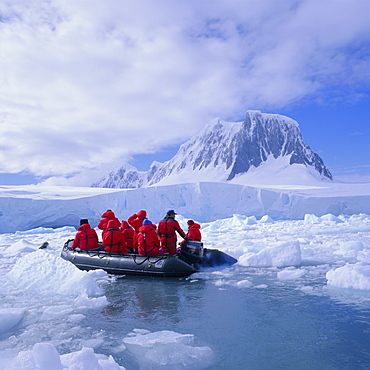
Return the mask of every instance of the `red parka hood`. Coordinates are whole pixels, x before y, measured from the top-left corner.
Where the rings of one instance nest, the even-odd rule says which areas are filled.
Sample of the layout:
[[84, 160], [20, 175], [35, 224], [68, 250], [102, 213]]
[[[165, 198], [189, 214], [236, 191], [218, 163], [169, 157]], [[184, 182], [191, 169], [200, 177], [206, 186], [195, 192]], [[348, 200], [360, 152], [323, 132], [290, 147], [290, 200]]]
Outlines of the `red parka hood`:
[[121, 223], [121, 227], [124, 229], [128, 227], [129, 226], [130, 226], [127, 221], [122, 221]]
[[200, 229], [201, 227], [199, 224], [195, 223], [193, 224], [188, 228], [195, 228]]
[[140, 218], [146, 218], [147, 214], [148, 213], [144, 210], [140, 210], [137, 214], [137, 217]]
[[103, 213], [101, 217], [108, 218], [110, 219], [115, 218], [115, 215], [113, 211], [105, 211], [107, 212]]

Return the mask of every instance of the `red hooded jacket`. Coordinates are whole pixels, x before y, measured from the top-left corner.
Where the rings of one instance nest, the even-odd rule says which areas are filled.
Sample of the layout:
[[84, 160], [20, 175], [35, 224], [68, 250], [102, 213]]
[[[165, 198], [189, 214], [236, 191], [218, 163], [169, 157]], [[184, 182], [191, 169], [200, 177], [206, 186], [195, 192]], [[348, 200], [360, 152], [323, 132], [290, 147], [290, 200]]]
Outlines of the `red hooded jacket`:
[[123, 235], [124, 240], [125, 242], [125, 246], [128, 248], [132, 249], [134, 244], [135, 230], [129, 225], [127, 221], [122, 221], [121, 224], [122, 229], [121, 232]]
[[147, 213], [145, 210], [141, 210], [136, 214], [134, 214], [128, 218], [128, 223], [134, 228], [136, 232], [139, 232], [139, 230], [142, 225], [144, 220], [146, 219]]
[[128, 253], [128, 249], [125, 245], [125, 241], [122, 232], [116, 227], [116, 221], [111, 219], [108, 223], [107, 228], [102, 235], [103, 241], [103, 245], [107, 253]]
[[159, 249], [160, 247], [160, 242], [157, 233], [154, 228], [153, 225], [143, 225], [140, 229], [138, 236], [138, 249], [139, 255], [159, 255], [161, 254]]
[[113, 211], [109, 210], [106, 211], [106, 212], [102, 214], [102, 218], [99, 223], [98, 226], [98, 228], [102, 230], [106, 230], [108, 226], [108, 222], [111, 220], [113, 220], [115, 221], [115, 225], [114, 227], [120, 228], [121, 225], [119, 220], [116, 217]]
[[89, 224], [84, 224], [79, 227], [74, 239], [74, 241], [71, 248], [74, 249], [78, 247], [79, 246], [81, 250], [86, 250], [99, 248], [98, 240], [98, 236], [95, 230], [91, 228]]
[[198, 224], [195, 223], [188, 227], [188, 229], [187, 238], [193, 240], [197, 241], [201, 241], [201, 234], [200, 230], [201, 226]]

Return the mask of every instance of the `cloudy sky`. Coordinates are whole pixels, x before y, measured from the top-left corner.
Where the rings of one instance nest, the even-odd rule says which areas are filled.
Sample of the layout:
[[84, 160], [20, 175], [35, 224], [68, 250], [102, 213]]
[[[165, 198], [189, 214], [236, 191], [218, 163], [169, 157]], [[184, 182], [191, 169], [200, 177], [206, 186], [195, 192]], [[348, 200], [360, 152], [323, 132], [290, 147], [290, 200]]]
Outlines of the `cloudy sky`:
[[257, 109], [263, 112], [285, 114], [297, 120], [307, 143], [320, 155], [334, 175], [360, 175], [370, 173], [370, 0], [182, 0], [1, 0], [0, 9], [0, 184], [31, 181], [35, 177], [45, 178], [72, 177], [82, 172], [81, 180], [73, 180], [74, 184], [87, 185], [92, 179], [126, 161], [145, 171], [152, 160], [167, 160], [180, 144], [196, 133], [214, 117], [234, 121], [243, 120], [247, 109]]

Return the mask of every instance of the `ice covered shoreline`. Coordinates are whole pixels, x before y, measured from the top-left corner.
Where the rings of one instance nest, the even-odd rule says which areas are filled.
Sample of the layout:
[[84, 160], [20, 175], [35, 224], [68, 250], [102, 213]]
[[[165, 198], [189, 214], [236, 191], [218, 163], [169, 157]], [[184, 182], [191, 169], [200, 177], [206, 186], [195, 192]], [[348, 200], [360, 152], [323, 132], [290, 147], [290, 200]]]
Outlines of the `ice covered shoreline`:
[[0, 233], [43, 227], [77, 226], [80, 218], [88, 218], [91, 224], [96, 225], [102, 213], [108, 208], [113, 209], [120, 219], [124, 219], [141, 209], [146, 209], [150, 218], [155, 222], [159, 221], [168, 209], [176, 209], [176, 212], [188, 218], [195, 218], [201, 222], [208, 222], [230, 217], [234, 214], [242, 214], [259, 218], [268, 215], [274, 219], [303, 219], [306, 213], [321, 216], [329, 213], [337, 216], [363, 213], [370, 214], [370, 184], [331, 183], [326, 182], [309, 185], [270, 185], [248, 186], [224, 183], [205, 182], [132, 189], [81, 188], [75, 187], [56, 187], [36, 185], [18, 186], [0, 186]]

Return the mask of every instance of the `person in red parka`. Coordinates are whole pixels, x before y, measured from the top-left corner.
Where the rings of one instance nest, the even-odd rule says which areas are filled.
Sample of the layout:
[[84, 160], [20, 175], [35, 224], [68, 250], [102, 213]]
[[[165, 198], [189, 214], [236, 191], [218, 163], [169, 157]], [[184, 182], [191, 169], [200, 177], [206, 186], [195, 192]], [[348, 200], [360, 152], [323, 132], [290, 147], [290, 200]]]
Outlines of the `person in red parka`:
[[132, 252], [137, 253], [137, 250], [134, 250], [134, 243], [135, 231], [132, 226], [129, 225], [127, 221], [123, 220], [121, 223], [121, 231], [123, 235], [125, 243], [125, 245], [128, 249], [129, 252]]
[[176, 214], [173, 210], [169, 210], [163, 220], [159, 222], [158, 227], [158, 234], [160, 238], [163, 253], [169, 253], [174, 256], [177, 252], [176, 246], [177, 240], [176, 231], [182, 238], [186, 239], [186, 234], [181, 228], [179, 224], [175, 219]]
[[136, 214], [134, 214], [128, 218], [128, 222], [135, 230], [138, 233], [141, 226], [142, 226], [143, 222], [147, 217], [147, 213], [145, 210], [141, 210]]
[[154, 228], [152, 222], [146, 218], [143, 223], [139, 230], [138, 237], [138, 249], [139, 255], [145, 255], [143, 256], [154, 255], [160, 255], [160, 241], [157, 233]]
[[78, 246], [82, 250], [84, 250], [99, 249], [100, 247], [98, 243], [98, 236], [95, 230], [91, 228], [89, 223], [87, 219], [81, 219], [80, 222], [80, 226], [75, 236], [74, 241], [71, 247], [72, 249], [76, 249]]
[[197, 241], [201, 241], [201, 234], [200, 230], [201, 226], [193, 221], [194, 220], [188, 220], [187, 225], [188, 223], [188, 233], [186, 234], [186, 238], [192, 240]]
[[108, 223], [110, 220], [114, 220], [116, 224], [115, 223], [115, 227], [120, 228], [121, 224], [120, 222], [112, 210], [108, 209], [107, 211], [102, 214], [101, 219], [99, 222], [98, 227], [99, 229], [104, 231], [105, 229], [106, 231]]
[[108, 223], [107, 228], [104, 232], [102, 236], [103, 240], [103, 245], [107, 253], [128, 253], [128, 250], [125, 244], [124, 238], [122, 232], [116, 226], [116, 221], [111, 219]]
[[138, 247], [137, 235], [139, 232], [139, 230], [143, 223], [147, 218], [147, 213], [145, 210], [141, 210], [136, 214], [134, 214], [128, 218], [128, 222], [135, 230], [134, 245], [134, 249], [137, 249]]

